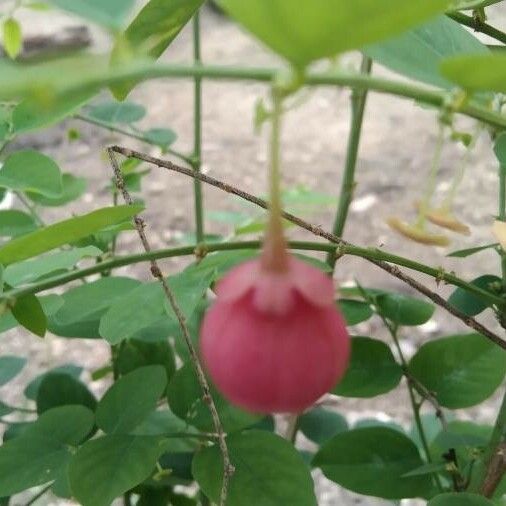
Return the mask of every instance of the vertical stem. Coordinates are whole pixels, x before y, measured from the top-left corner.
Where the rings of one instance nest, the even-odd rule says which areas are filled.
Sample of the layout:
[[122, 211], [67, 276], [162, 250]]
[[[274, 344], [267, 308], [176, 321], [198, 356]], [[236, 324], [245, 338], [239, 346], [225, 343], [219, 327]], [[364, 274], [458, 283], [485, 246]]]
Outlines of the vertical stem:
[[[478, 493], [485, 489], [489, 489], [486, 482], [490, 479], [494, 481], [496, 486], [505, 472], [505, 466], [498, 470], [503, 473], [498, 479], [488, 472], [488, 468], [493, 466], [490, 465], [496, 451], [506, 440], [506, 392], [505, 392], [494, 427], [493, 431], [482, 460], [476, 466], [468, 490], [470, 492]], [[488, 491], [493, 493], [495, 489]]]
[[[351, 124], [347, 147], [345, 166], [340, 192], [337, 211], [332, 231], [334, 235], [341, 237], [343, 233], [349, 209], [353, 196], [355, 181], [355, 171], [362, 128], [363, 119], [367, 96], [367, 90], [355, 88], [352, 92], [351, 99]], [[365, 74], [370, 74], [372, 66], [372, 60], [366, 56], [363, 56], [360, 71]], [[336, 252], [330, 252], [327, 256], [327, 263], [333, 268], [337, 258]]]
[[[192, 167], [196, 172], [200, 172], [201, 168], [202, 144], [202, 82], [201, 77], [195, 76], [194, 79], [194, 145], [192, 157]], [[204, 241], [203, 204], [202, 185], [200, 180], [194, 178], [195, 226], [196, 224], [196, 235], [197, 243], [201, 243]], [[200, 21], [198, 10], [193, 17], [193, 59], [195, 65], [201, 65], [200, 30]]]
[[262, 264], [265, 269], [276, 271], [282, 271], [288, 268], [288, 254], [283, 230], [281, 193], [280, 188], [280, 171], [281, 161], [280, 148], [282, 105], [283, 98], [281, 90], [273, 86], [272, 93], [272, 102], [273, 104], [270, 146], [269, 189], [269, 218], [263, 250], [262, 257]]
[[[420, 416], [420, 404], [416, 401], [412, 385], [409, 378], [405, 373], [408, 390], [416, 427], [423, 447], [427, 462], [432, 464], [432, 455], [431, 457], [429, 446]], [[385, 318], [381, 317], [393, 340], [399, 356], [402, 365], [403, 371], [407, 371], [407, 362], [401, 349], [397, 334], [397, 327], [389, 323]], [[434, 480], [439, 491], [442, 492], [443, 488], [440, 478], [437, 474], [433, 474]]]

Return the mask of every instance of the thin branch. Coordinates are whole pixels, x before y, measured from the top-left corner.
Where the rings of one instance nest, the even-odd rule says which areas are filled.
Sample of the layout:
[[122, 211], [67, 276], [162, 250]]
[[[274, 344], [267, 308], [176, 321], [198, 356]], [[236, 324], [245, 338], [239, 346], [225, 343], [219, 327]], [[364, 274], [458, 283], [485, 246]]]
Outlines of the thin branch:
[[[220, 498], [220, 506], [225, 506], [227, 496], [229, 480], [234, 471], [230, 459], [224, 430], [206, 378], [188, 328], [185, 316], [180, 308], [173, 292], [162, 273], [155, 259], [150, 260], [151, 273], [160, 283], [167, 299], [176, 316], [183, 334], [197, 378], [203, 393], [203, 400], [207, 405], [211, 415], [214, 428], [218, 436], [218, 442], [223, 458], [223, 480]], [[108, 152], [110, 160], [114, 173], [118, 190], [121, 192], [126, 204], [133, 205], [132, 199], [126, 188], [121, 171], [112, 149], [108, 148]], [[132, 219], [144, 249], [148, 253], [152, 250], [144, 231], [145, 221], [137, 215]]]
[[[101, 78], [98, 84], [105, 86], [128, 79], [143, 81], [156, 78], [188, 78], [201, 77], [202, 79], [264, 82], [271, 84], [279, 73], [281, 69], [258, 67], [238, 67], [219, 65], [150, 64], [146, 66], [141, 65], [137, 68], [116, 69], [116, 73], [108, 78]], [[448, 92], [428, 88], [428, 87], [364, 74], [341, 71], [328, 71], [326, 72], [308, 72], [305, 78], [305, 86], [340, 86], [373, 91], [397, 96], [437, 107], [446, 107], [448, 100]], [[477, 119], [497, 129], [506, 129], [506, 117], [485, 108], [476, 102], [472, 101], [460, 105], [455, 112]], [[18, 94], [23, 91], [18, 88], [14, 91]]]
[[[466, 315], [452, 306], [442, 297], [403, 272], [395, 265], [391, 265], [385, 261], [376, 259], [379, 255], [374, 255], [379, 251], [357, 247], [328, 232], [324, 231], [321, 227], [315, 226], [287, 212], [282, 213], [284, 218], [304, 229], [337, 245], [338, 249], [338, 255], [354, 252], [357, 256], [361, 256], [378, 267], [407, 284], [459, 319], [466, 325], [487, 338], [504, 349], [506, 349], [506, 341], [497, 335], [473, 318]], [[162, 160], [127, 148], [114, 146], [109, 148], [109, 152], [115, 152], [127, 157], [137, 158], [169, 170], [184, 174], [193, 178], [197, 178], [206, 183], [238, 196], [267, 210], [268, 204], [264, 200], [249, 194], [237, 188], [211, 177], [176, 165], [171, 162]], [[424, 272], [436, 278], [465, 288], [476, 293], [472, 286], [452, 275], [436, 269], [427, 268], [422, 265], [395, 255], [387, 255], [392, 260], [403, 261], [402, 265]], [[485, 296], [490, 299], [490, 294], [483, 290]], [[497, 298], [499, 303], [504, 304], [502, 298]]]
[[459, 23], [468, 27], [476, 31], [487, 35], [504, 44], [506, 44], [506, 34], [500, 30], [484, 22], [482, 22], [478, 19], [467, 15], [460, 12], [452, 12], [447, 14], [447, 16]]
[[[94, 125], [108, 130], [140, 141], [153, 146], [159, 146], [159, 145], [139, 133], [123, 128], [111, 123], [80, 113], [78, 113], [73, 116], [74, 119]], [[190, 165], [192, 164], [192, 158], [176, 150], [169, 148], [164, 148], [165, 153], [172, 155]]]

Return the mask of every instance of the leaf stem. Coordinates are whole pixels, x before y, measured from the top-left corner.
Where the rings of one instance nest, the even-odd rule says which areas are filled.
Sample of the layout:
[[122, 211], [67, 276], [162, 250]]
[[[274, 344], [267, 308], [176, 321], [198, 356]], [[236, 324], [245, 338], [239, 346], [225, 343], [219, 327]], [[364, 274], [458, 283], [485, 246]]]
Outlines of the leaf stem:
[[[99, 84], [108, 85], [128, 79], [145, 80], [160, 78], [193, 78], [197, 76], [203, 79], [226, 80], [240, 81], [241, 80], [272, 83], [280, 69], [260, 67], [240, 67], [213, 65], [150, 64], [131, 69], [118, 69], [117, 73], [106, 79], [101, 79]], [[448, 99], [448, 92], [428, 88], [424, 86], [357, 73], [333, 70], [324, 72], [308, 72], [303, 83], [308, 86], [339, 86], [370, 90], [416, 101], [439, 108], [447, 105]], [[485, 108], [478, 103], [462, 101], [456, 112], [472, 117], [500, 130], [506, 128], [506, 117], [498, 113]]]
[[[355, 171], [362, 128], [364, 114], [367, 96], [367, 90], [363, 89], [353, 89], [351, 96], [351, 126], [348, 140], [344, 173], [342, 180], [338, 204], [338, 208], [332, 230], [333, 234], [339, 237], [343, 235], [349, 209], [353, 196], [355, 185]], [[372, 66], [372, 60], [368, 57], [363, 55], [360, 70], [363, 74], [370, 74]], [[328, 254], [326, 261], [333, 268], [335, 265], [337, 256], [335, 251]]]
[[[192, 156], [192, 169], [200, 173], [202, 160], [202, 79], [200, 76], [194, 76], [194, 146]], [[194, 178], [194, 196], [195, 218], [196, 233], [197, 243], [202, 243], [204, 240], [204, 217], [202, 187], [201, 180]], [[200, 22], [199, 11], [197, 10], [193, 18], [193, 60], [195, 65], [201, 65], [200, 27]]]
[[479, 20], [467, 15], [460, 12], [454, 11], [456, 12], [447, 13], [448, 17], [467, 27], [471, 28], [476, 31], [487, 35], [506, 45], [506, 33], [486, 23], [479, 21]]
[[[112, 132], [118, 133], [143, 142], [150, 145], [159, 146], [147, 138], [146, 139], [143, 135], [121, 127], [111, 123], [94, 118], [84, 114], [80, 113], [73, 116], [74, 119], [94, 125], [108, 130]], [[191, 166], [193, 162], [192, 158], [182, 153], [167, 147], [164, 151], [169, 154], [181, 160]]]

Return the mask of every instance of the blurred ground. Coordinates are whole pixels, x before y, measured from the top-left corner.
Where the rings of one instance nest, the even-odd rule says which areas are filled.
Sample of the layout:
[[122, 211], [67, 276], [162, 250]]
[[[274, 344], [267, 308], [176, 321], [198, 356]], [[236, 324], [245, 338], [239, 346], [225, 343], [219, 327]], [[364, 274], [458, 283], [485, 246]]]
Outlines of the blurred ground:
[[[482, 273], [498, 273], [499, 262], [493, 251], [487, 251], [462, 261], [444, 257], [448, 251], [415, 245], [397, 236], [384, 223], [391, 214], [408, 219], [414, 216], [413, 201], [420, 197], [435, 143], [436, 113], [410, 102], [385, 95], [371, 94], [368, 100], [357, 171], [357, 188], [345, 234], [346, 239], [360, 245], [384, 248], [460, 274], [468, 280]], [[203, 88], [203, 171], [255, 194], [262, 194], [265, 188], [266, 139], [253, 133], [254, 104], [258, 98], [267, 96], [263, 85], [205, 82]], [[349, 90], [327, 89], [312, 91], [302, 106], [287, 115], [284, 133], [284, 180], [287, 187], [302, 184], [314, 190], [337, 196], [344, 160], [349, 120]], [[155, 150], [75, 121], [68, 121], [65, 125], [18, 139], [16, 147], [35, 147], [54, 157], [63, 169], [88, 177], [90, 184], [88, 192], [80, 202], [58, 211], [47, 211], [47, 220], [62, 219], [72, 212], [84, 212], [111, 202], [106, 188], [110, 170], [102, 154], [103, 147], [113, 142], [158, 154]], [[455, 237], [451, 250], [494, 242], [489, 229], [496, 210], [496, 168], [488, 137], [483, 133], [473, 153], [468, 170], [457, 199], [457, 215], [473, 229], [469, 238]], [[154, 168], [145, 183], [146, 217], [154, 247], [172, 245], [177, 236], [193, 229], [192, 181]], [[91, 370], [108, 361], [108, 347], [101, 342], [68, 341], [49, 336], [43, 341], [13, 330], [2, 337], [1, 352], [30, 356], [30, 364], [16, 382], [0, 391], [14, 401], [22, 385], [40, 369], [73, 360]], [[131, 99], [146, 106], [149, 112], [145, 125], [171, 127], [180, 135], [175, 147], [181, 151], [190, 151], [192, 139], [192, 84], [188, 81], [171, 81], [164, 79], [143, 84], [132, 93]], [[205, 8], [202, 17], [203, 58], [205, 62], [221, 64], [274, 65], [276, 60], [225, 18]], [[402, 385], [394, 393], [369, 400], [338, 400], [338, 410], [352, 420], [374, 416], [386, 416], [406, 425], [412, 419], [405, 389]], [[339, 282], [358, 279], [362, 285], [388, 288], [410, 292], [406, 286], [360, 259], [344, 258], [339, 261], [335, 276]], [[469, 330], [439, 309], [433, 320], [421, 328], [406, 333], [403, 345], [407, 354], [412, 354], [418, 345], [434, 336]], [[332, 483], [320, 477], [317, 481], [320, 505], [377, 506], [391, 503], [361, 498], [341, 491]], [[21, 19], [27, 33], [53, 33], [80, 22], [62, 15], [24, 12]], [[438, 187], [438, 196], [442, 196], [462, 155], [459, 146], [446, 145]], [[163, 58], [172, 62], [188, 62], [191, 58], [191, 32], [186, 28]], [[213, 188], [205, 188], [206, 210], [238, 209], [236, 203]], [[493, 399], [476, 410], [459, 412], [457, 416], [491, 422], [498, 403]], [[333, 210], [329, 208], [304, 217], [330, 230], [332, 224]], [[506, 8], [499, 5], [490, 10], [490, 23], [506, 30]], [[373, 320], [356, 328], [356, 334], [383, 336], [380, 323]], [[133, 233], [120, 242], [122, 252], [141, 250]], [[94, 48], [104, 50], [108, 42], [105, 34], [92, 29]], [[419, 275], [414, 276], [445, 296], [449, 289]], [[68, 142], [65, 131], [68, 127], [79, 128], [82, 135], [78, 141]], [[205, 227], [207, 232], [225, 232], [227, 227], [208, 220]], [[139, 266], [125, 271], [147, 279], [147, 268]], [[344, 58], [345, 65], [357, 65], [357, 54]], [[168, 271], [177, 269], [182, 261], [165, 262]], [[308, 234], [292, 231], [289, 236], [311, 239]], [[491, 315], [484, 315], [485, 320], [492, 328], [496, 325]], [[385, 70], [375, 67], [374, 72], [386, 74]], [[463, 126], [473, 128], [470, 122], [462, 121]], [[96, 382], [93, 387], [99, 390], [104, 386]], [[403, 505], [415, 505], [413, 501], [405, 501]]]

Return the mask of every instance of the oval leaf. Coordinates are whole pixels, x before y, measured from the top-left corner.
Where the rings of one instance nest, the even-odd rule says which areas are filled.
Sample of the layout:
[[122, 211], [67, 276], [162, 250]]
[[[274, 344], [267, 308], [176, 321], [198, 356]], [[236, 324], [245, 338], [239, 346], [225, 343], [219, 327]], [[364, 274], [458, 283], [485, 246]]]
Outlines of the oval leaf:
[[[450, 296], [448, 299], [448, 303], [468, 316], [474, 316], [479, 314], [492, 305], [490, 301], [481, 297], [462, 288], [458, 287]], [[472, 284], [497, 296], [497, 292], [493, 290], [494, 285], [501, 287], [501, 279], [494, 275], [483, 275], [470, 282]]]
[[435, 308], [434, 304], [418, 299], [398, 294], [388, 294], [379, 294], [375, 299], [380, 313], [386, 318], [399, 325], [414, 326], [421, 325], [427, 322], [433, 315]]
[[300, 416], [298, 420], [298, 428], [307, 438], [320, 445], [324, 443], [335, 435], [348, 429], [348, 425], [345, 418], [341, 415], [332, 411], [317, 407]]
[[81, 405], [88, 408], [92, 411], [95, 410], [97, 402], [93, 395], [84, 384], [70, 375], [63, 373], [53, 373], [45, 375], [40, 384], [37, 391], [36, 404], [39, 415], [50, 409], [61, 406], [70, 405]]
[[456, 335], [435, 340], [424, 344], [413, 357], [409, 364], [409, 372], [425, 386], [437, 399], [441, 405], [452, 409], [465, 408], [479, 403], [490, 397], [506, 376], [506, 361], [505, 352], [481, 335], [473, 334]]
[[13, 240], [0, 248], [0, 263], [5, 266], [9, 264], [27, 259], [80, 239], [114, 224], [119, 223], [137, 214], [142, 210], [142, 206], [134, 205], [130, 206], [126, 205], [99, 209], [90, 213], [59, 222]]
[[63, 189], [61, 172], [57, 164], [50, 158], [43, 154], [33, 150], [26, 150], [13, 153], [6, 159], [0, 171], [0, 187], [6, 188], [16, 191], [29, 191], [50, 197], [57, 197], [61, 195]]
[[333, 394], [349, 397], [372, 397], [388, 392], [397, 386], [402, 376], [402, 369], [396, 361], [389, 347], [383, 342], [366, 337], [352, 337], [352, 345], [351, 360], [345, 376], [332, 390]]
[[350, 299], [340, 299], [338, 302], [338, 306], [342, 313], [345, 319], [347, 325], [352, 326], [367, 320], [371, 317], [374, 313], [370, 305], [366, 302]]
[[397, 499], [424, 496], [432, 489], [431, 479], [427, 476], [402, 477], [407, 473], [423, 465], [417, 447], [410, 438], [395, 430], [384, 427], [369, 427], [342, 432], [326, 443], [314, 457], [313, 464], [321, 468], [326, 477], [344, 487], [361, 494], [370, 495], [390, 499]]
[[385, 0], [379, 4], [376, 0], [355, 0], [351, 2], [347, 0], [260, 0], [245, 2], [241, 0], [221, 0], [220, 4], [234, 18], [266, 45], [296, 66], [303, 67], [315, 60], [328, 57], [378, 41], [399, 33], [445, 10], [448, 5], [448, 0], [419, 0], [407, 2], [403, 0]]
[[[281, 437], [267, 432], [254, 430], [231, 435], [227, 439], [231, 462], [236, 469], [230, 480], [227, 501], [227, 506], [277, 506], [281, 505], [300, 506], [317, 506], [313, 483], [309, 469], [293, 446]], [[194, 458], [192, 468], [194, 476], [204, 492], [213, 502], [219, 502], [223, 472], [222, 457], [218, 445], [203, 449]]]
[[157, 402], [165, 390], [167, 380], [165, 369], [160, 366], [148, 366], [137, 369], [121, 378], [111, 386], [97, 406], [96, 415], [97, 424], [104, 432], [117, 434], [128, 433], [143, 421], [156, 407]]
[[157, 460], [164, 450], [163, 439], [155, 437], [123, 435], [118, 434], [107, 436], [92, 440], [83, 445], [72, 459], [69, 466], [69, 479], [72, 492], [82, 506], [109, 506], [115, 498], [147, 479], [154, 470]]

